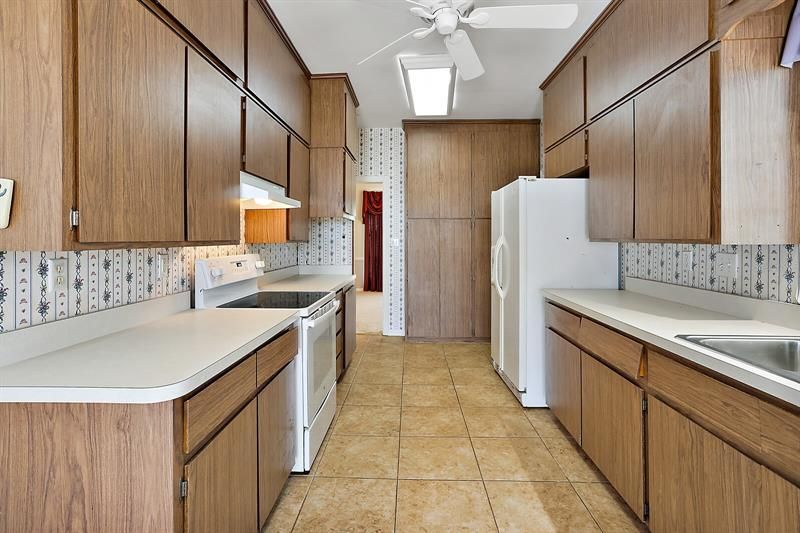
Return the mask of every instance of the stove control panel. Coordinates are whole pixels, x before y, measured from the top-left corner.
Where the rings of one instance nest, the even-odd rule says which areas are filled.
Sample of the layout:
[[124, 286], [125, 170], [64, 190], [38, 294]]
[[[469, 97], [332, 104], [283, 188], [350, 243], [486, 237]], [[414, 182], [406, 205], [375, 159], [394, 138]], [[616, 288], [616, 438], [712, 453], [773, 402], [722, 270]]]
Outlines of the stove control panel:
[[254, 254], [203, 259], [196, 260], [196, 288], [203, 290], [214, 288], [258, 277], [262, 274], [264, 264], [258, 255]]

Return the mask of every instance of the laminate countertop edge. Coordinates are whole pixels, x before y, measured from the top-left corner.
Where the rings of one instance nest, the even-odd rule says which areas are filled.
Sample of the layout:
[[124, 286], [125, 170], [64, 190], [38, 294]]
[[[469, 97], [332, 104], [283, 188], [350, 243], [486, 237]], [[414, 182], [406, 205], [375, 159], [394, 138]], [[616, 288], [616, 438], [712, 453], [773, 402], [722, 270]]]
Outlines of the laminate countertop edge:
[[793, 405], [800, 407], [800, 384], [720, 353], [695, 345], [674, 336], [681, 334], [725, 335], [755, 335], [800, 336], [800, 331], [759, 321], [740, 319], [736, 317], [628, 291], [600, 290], [549, 289], [543, 291], [545, 299], [644, 342]]

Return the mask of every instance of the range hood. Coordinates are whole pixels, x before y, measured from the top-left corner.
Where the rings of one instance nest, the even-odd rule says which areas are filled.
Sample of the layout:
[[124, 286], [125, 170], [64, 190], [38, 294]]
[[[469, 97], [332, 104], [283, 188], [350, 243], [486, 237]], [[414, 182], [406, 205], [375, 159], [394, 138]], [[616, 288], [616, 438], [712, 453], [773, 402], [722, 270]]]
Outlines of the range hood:
[[245, 209], [286, 209], [299, 208], [302, 203], [287, 196], [284, 188], [248, 173], [240, 170], [240, 190], [241, 206]]

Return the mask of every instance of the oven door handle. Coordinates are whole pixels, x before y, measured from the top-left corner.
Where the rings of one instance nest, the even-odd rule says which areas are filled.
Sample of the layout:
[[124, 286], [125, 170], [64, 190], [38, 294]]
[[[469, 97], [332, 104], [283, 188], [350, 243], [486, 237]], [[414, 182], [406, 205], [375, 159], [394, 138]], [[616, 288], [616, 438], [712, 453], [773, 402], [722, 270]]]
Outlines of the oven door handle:
[[329, 316], [334, 314], [338, 311], [340, 304], [339, 300], [335, 300], [332, 308], [321, 316], [314, 319], [303, 322], [306, 329], [314, 328], [319, 323], [326, 321]]

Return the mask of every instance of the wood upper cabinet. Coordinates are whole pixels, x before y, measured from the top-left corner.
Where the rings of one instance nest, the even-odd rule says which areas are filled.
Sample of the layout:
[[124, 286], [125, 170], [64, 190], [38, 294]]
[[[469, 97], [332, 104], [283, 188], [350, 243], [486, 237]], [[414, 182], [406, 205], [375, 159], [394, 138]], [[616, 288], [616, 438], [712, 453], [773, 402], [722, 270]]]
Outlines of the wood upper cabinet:
[[581, 421], [582, 417], [581, 394], [581, 354], [580, 349], [550, 329], [546, 329], [545, 371], [546, 375], [546, 399], [548, 407], [575, 439], [579, 443], [581, 443]]
[[189, 51], [187, 58], [186, 165], [187, 241], [221, 241], [238, 242], [240, 238], [240, 213], [239, 172], [241, 164], [241, 94], [235, 86], [195, 52]]
[[[777, 516], [764, 514], [776, 500], [763, 500], [762, 489], [769, 495], [775, 481], [771, 474], [759, 465], [656, 398], [650, 397], [648, 401], [648, 450], [650, 518], [649, 527], [655, 533], [681, 531], [715, 531], [738, 532], [766, 531], [764, 524], [778, 524], [784, 516], [793, 515], [796, 524], [797, 509], [781, 508]], [[797, 502], [796, 492], [778, 483], [773, 497], [786, 495], [789, 502]], [[789, 531], [789, 529], [769, 529], [769, 531]]]
[[184, 188], [184, 143], [186, 46], [180, 39], [136, 0], [105, 2], [78, 0], [77, 5], [77, 61], [81, 67], [77, 73], [77, 164], [78, 204], [81, 216], [78, 236], [81, 243], [179, 242], [184, 240], [185, 193]]
[[568, 63], [563, 70], [543, 91], [544, 120], [543, 125], [543, 140], [545, 148], [549, 148], [558, 141], [578, 129], [586, 123], [585, 89], [585, 58], [579, 54]]
[[591, 37], [585, 49], [586, 61], [586, 84], [588, 117], [592, 119], [617, 101], [705, 43], [709, 40], [709, 1], [679, 0], [673, 2], [632, 0], [625, 0], [620, 4]]
[[356, 114], [356, 106], [353, 98], [348, 90], [344, 90], [345, 106], [345, 128], [346, 132], [345, 139], [345, 147], [350, 153], [354, 159], [359, 159], [359, 137], [360, 137]]
[[309, 81], [306, 73], [277, 29], [259, 4], [257, 0], [247, 0], [247, 70], [246, 79], [247, 87], [290, 127], [297, 135], [306, 140], [310, 139], [311, 106]]
[[408, 219], [407, 224], [407, 287], [406, 294], [413, 296], [407, 300], [406, 315], [407, 336], [413, 338], [434, 338], [439, 336], [440, 328], [440, 309], [439, 304], [440, 282], [439, 273], [440, 269], [439, 220], [425, 219]]
[[645, 437], [643, 403], [645, 395], [643, 390], [587, 354], [581, 355], [582, 448], [603, 473], [640, 519], [644, 519], [645, 471], [644, 444]]
[[354, 355], [356, 347], [356, 293], [354, 285], [347, 288], [344, 292], [344, 356], [344, 366], [348, 367]]
[[588, 203], [589, 235], [591, 240], [633, 240], [634, 233], [634, 102], [629, 101], [592, 124], [588, 129], [588, 138], [590, 158], [588, 189]]
[[297, 371], [295, 360], [286, 365], [258, 395], [257, 401], [258, 409], [258, 500], [258, 530], [262, 529], [292, 470], [295, 460], [297, 425], [297, 397], [295, 385]]
[[245, 5], [243, 0], [158, 0], [178, 21], [228, 67], [233, 74], [241, 80], [245, 77], [244, 66]]
[[246, 100], [245, 117], [245, 161], [243, 165], [245, 172], [261, 177], [283, 187], [288, 185], [289, 134], [280, 124], [254, 102]]
[[327, 148], [338, 147], [347, 149], [354, 158], [358, 157], [359, 132], [356, 115], [357, 99], [346, 75], [322, 75], [311, 79], [311, 106], [312, 112], [311, 135], [311, 147], [316, 148]]
[[473, 283], [473, 320], [474, 328], [473, 337], [487, 339], [491, 338], [491, 298], [492, 291], [490, 271], [491, 267], [491, 219], [475, 219], [472, 228], [472, 261]]
[[301, 207], [287, 210], [288, 222], [288, 237], [290, 241], [309, 241], [309, 212], [310, 190], [310, 152], [308, 148], [294, 137], [290, 137], [289, 183], [288, 188], [288, 196], [301, 202]]
[[548, 178], [556, 178], [574, 176], [582, 173], [590, 162], [587, 153], [587, 135], [585, 130], [581, 130], [548, 151], [544, 154], [545, 160], [544, 176]]
[[439, 252], [440, 256], [439, 285], [440, 290], [438, 295], [440, 328], [439, 336], [443, 338], [473, 338], [472, 320], [473, 312], [472, 296], [473, 292], [471, 243], [469, 237], [471, 230], [471, 221], [462, 219], [441, 219], [439, 223]]
[[255, 398], [204, 448], [184, 467], [184, 475], [188, 485], [184, 506], [185, 520], [185, 533], [197, 533], [227, 531], [233, 533], [251, 533], [258, 530], [258, 504], [257, 497], [258, 485], [257, 408]]
[[711, 87], [711, 59], [709, 54], [704, 54], [660, 81], [635, 99], [636, 113], [635, 122], [635, 236], [637, 240], [707, 241], [711, 239], [712, 204]]
[[310, 186], [309, 217], [314, 218], [329, 218], [336, 217], [341, 218], [345, 210], [345, 172], [349, 172], [349, 157], [343, 148], [312, 148], [310, 152]]
[[350, 215], [355, 215], [356, 193], [356, 176], [358, 172], [356, 165], [358, 164], [349, 153], [346, 153], [344, 159], [344, 177], [343, 188], [344, 203], [343, 212]]

